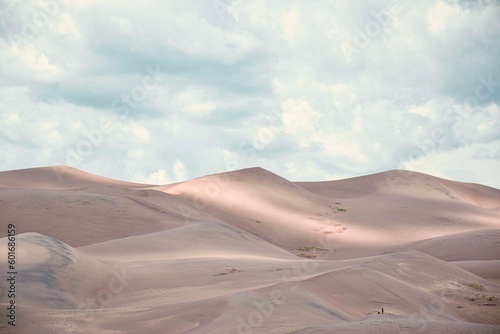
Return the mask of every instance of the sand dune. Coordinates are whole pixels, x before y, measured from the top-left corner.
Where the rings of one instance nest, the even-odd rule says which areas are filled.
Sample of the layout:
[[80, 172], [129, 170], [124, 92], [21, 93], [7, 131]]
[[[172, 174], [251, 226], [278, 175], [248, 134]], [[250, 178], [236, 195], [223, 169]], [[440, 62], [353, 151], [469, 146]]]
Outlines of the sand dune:
[[497, 260], [500, 253], [500, 229], [494, 230], [483, 230], [467, 232], [438, 237], [413, 243], [407, 247], [409, 248], [419, 250], [425, 253], [446, 261], [459, 261], [482, 260]]
[[473, 261], [457, 261], [449, 262], [452, 264], [462, 268], [478, 276], [500, 284], [500, 260], [493, 260], [485, 261], [475, 260]]
[[493, 325], [449, 322], [443, 321], [429, 321], [428, 319], [415, 317], [411, 318], [388, 314], [383, 317], [373, 315], [366, 318], [361, 321], [355, 322], [349, 322], [336, 325], [326, 326], [321, 326], [313, 327], [292, 332], [294, 334], [353, 334], [367, 332], [377, 334], [425, 333], [454, 333], [459, 334], [492, 333], [490, 334], [498, 333], [498, 327]]
[[[18, 247], [17, 258], [23, 273], [19, 275], [18, 283], [23, 288], [17, 301], [21, 304], [34, 305], [57, 309], [73, 308], [79, 304], [81, 300], [94, 293], [98, 287], [95, 283], [109, 275], [108, 264], [90, 257], [83, 253], [53, 238], [36, 233], [24, 233], [17, 237]], [[2, 257], [6, 257], [6, 247], [2, 242]]]
[[[345, 180], [322, 182], [291, 182], [261, 168], [255, 168], [212, 175], [172, 185], [147, 185], [111, 180], [63, 166], [0, 173], [0, 210], [3, 226], [0, 237], [5, 237], [8, 223], [17, 224], [18, 292], [18, 333], [24, 333], [372, 333], [495, 333], [500, 331], [500, 190], [489, 187], [446, 180], [418, 173], [393, 171]], [[6, 237], [0, 240], [0, 271], [7, 272]], [[6, 283], [2, 281], [0, 288], [4, 292], [0, 307], [6, 307]], [[8, 332], [9, 327], [1, 322], [0, 332]], [[377, 314], [383, 306], [385, 314]]]
[[55, 166], [51, 167], [33, 168], [29, 169], [0, 172], [0, 186], [5, 187], [36, 189], [72, 189], [78, 187], [86, 187], [92, 185], [102, 185], [108, 187], [117, 186], [131, 188], [139, 188], [146, 185], [116, 180], [103, 177], [92, 174], [67, 166]]
[[496, 209], [500, 208], [500, 204], [496, 199], [500, 194], [500, 190], [498, 189], [476, 184], [458, 182], [444, 179], [428, 175], [422, 173], [400, 170], [394, 170], [370, 175], [335, 181], [319, 182], [297, 182], [295, 183], [312, 192], [325, 197], [344, 198], [354, 197], [356, 198], [375, 193], [378, 194], [384, 193], [404, 195], [405, 194], [415, 197], [450, 199], [462, 201], [483, 207], [488, 208]]
[[140, 261], [149, 260], [196, 258], [227, 257], [229, 253], [231, 257], [270, 257], [296, 259], [296, 256], [251, 234], [228, 225], [208, 222], [204, 223], [195, 223], [161, 232], [114, 240], [78, 248], [87, 253], [128, 262], [137, 258]]

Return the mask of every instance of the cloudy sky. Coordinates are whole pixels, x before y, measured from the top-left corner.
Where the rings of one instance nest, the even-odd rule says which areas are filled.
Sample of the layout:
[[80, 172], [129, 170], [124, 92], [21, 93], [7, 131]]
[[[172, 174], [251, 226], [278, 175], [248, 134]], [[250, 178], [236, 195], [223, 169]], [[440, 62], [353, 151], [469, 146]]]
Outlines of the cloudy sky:
[[162, 0], [126, 1], [104, 0], [3, 0], [0, 15], [0, 170], [53, 165], [68, 165], [108, 177], [143, 182], [170, 183], [212, 173], [254, 166], [266, 168], [291, 180], [319, 180], [343, 178], [393, 169], [416, 170], [442, 177], [500, 187], [500, 2], [492, 0], [453, 1], [247, 0]]

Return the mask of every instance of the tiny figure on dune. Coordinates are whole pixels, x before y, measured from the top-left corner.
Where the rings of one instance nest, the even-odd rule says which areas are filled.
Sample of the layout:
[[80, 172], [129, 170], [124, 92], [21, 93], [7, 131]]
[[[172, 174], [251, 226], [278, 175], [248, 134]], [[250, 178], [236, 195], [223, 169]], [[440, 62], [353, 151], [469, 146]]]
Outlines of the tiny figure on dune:
[[384, 308], [382, 308], [381, 313], [384, 314]]

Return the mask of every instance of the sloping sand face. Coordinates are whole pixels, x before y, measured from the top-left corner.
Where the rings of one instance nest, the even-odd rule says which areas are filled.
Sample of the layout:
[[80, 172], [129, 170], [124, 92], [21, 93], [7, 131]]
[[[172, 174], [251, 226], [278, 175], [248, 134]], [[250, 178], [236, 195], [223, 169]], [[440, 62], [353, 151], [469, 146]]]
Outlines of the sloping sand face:
[[[17, 233], [16, 332], [4, 321], [0, 326], [0, 333], [367, 333], [500, 333], [500, 191], [494, 188], [445, 180], [422, 174], [394, 171], [346, 180], [308, 183], [294, 183], [259, 168], [212, 175], [173, 185], [144, 185], [106, 179], [66, 167], [53, 167], [0, 173], [0, 211], [2, 219], [0, 246], [0, 272], [7, 274], [7, 224], [15, 224]], [[9, 303], [7, 279], [0, 282], [1, 308], [5, 310]]]

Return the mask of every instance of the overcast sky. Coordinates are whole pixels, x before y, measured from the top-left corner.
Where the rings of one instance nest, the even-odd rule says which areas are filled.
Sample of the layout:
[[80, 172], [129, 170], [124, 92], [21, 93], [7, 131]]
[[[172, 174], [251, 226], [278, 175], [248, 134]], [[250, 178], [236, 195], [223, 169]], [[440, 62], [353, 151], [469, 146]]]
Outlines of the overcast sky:
[[455, 180], [481, 183], [500, 188], [500, 2], [491, 0], [465, 1], [385, 1], [173, 0], [169, 1], [59, 0], [4, 0], [0, 21], [0, 170], [53, 165], [68, 165], [104, 176], [140, 182], [171, 183], [213, 173], [259, 165], [291, 180], [322, 180], [343, 178], [394, 169], [415, 170]]

